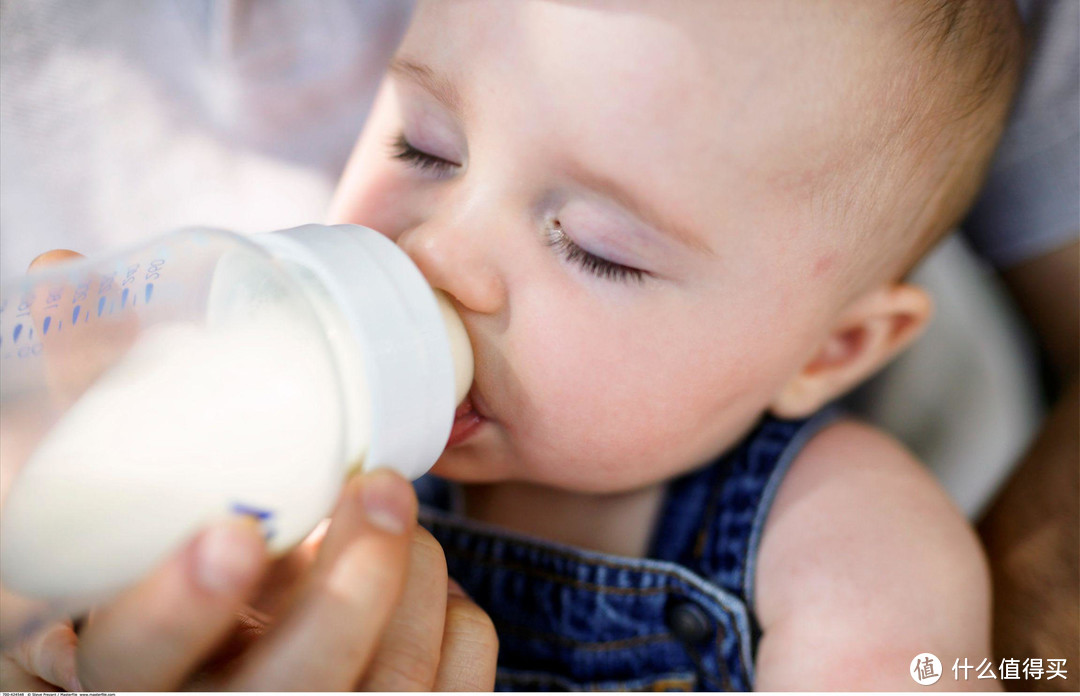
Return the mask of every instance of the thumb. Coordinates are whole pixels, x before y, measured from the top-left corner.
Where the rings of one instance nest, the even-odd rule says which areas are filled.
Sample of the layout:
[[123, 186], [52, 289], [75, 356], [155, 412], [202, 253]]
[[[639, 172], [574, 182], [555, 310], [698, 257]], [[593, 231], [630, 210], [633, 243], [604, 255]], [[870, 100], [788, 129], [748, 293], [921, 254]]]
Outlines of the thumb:
[[31, 261], [27, 271], [39, 270], [44, 267], [57, 264], [66, 261], [84, 258], [83, 255], [71, 250], [61, 249], [54, 249], [41, 254]]

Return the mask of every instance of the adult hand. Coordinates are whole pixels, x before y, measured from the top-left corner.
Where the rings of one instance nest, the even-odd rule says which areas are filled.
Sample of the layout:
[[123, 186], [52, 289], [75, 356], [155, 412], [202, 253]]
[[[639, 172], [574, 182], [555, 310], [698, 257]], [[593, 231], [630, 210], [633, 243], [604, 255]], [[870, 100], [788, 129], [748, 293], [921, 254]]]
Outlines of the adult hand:
[[[360, 686], [381, 690], [489, 690], [493, 685], [498, 642], [490, 619], [449, 580], [441, 546], [416, 523], [417, 502], [411, 485], [393, 472], [379, 471], [357, 477], [346, 486], [329, 528], [313, 535], [289, 554], [267, 566], [261, 538], [254, 524], [238, 518], [205, 530], [143, 582], [106, 607], [93, 611], [77, 636], [70, 621], [51, 624], [0, 657], [0, 685], [6, 690], [176, 690], [180, 688], [214, 689], [331, 690]], [[48, 370], [52, 392], [74, 399], [131, 340], [124, 331], [113, 331], [100, 356], [64, 354], [68, 345], [48, 344], [46, 354], [63, 354]], [[74, 252], [59, 250], [35, 258], [31, 270], [80, 257]]]
[[[257, 585], [265, 565], [262, 542], [254, 526], [235, 520], [207, 530], [138, 586], [95, 614], [77, 637], [68, 623], [50, 627], [3, 657], [0, 679], [5, 689], [44, 689], [42, 681], [69, 689], [120, 691], [178, 690], [183, 688], [245, 690], [342, 690], [357, 687], [380, 690], [487, 690], [493, 687], [498, 641], [489, 618], [447, 580], [445, 560], [437, 542], [416, 525], [416, 498], [411, 486], [395, 472], [377, 471], [354, 478], [345, 488], [325, 537], [316, 550], [309, 544], [275, 565], [261, 589]], [[245, 601], [257, 592], [256, 605], [275, 612], [260, 621], [242, 611]]]

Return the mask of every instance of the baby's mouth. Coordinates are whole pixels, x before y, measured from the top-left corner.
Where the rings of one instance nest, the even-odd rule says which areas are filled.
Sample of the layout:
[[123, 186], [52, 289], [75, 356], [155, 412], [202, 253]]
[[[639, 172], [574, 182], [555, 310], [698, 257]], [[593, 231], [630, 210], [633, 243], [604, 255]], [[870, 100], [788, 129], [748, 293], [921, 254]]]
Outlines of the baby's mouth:
[[474, 435], [481, 426], [488, 420], [481, 412], [481, 407], [476, 406], [479, 399], [475, 397], [476, 386], [474, 385], [464, 400], [456, 409], [454, 422], [450, 436], [446, 446], [448, 448], [452, 447], [465, 441]]

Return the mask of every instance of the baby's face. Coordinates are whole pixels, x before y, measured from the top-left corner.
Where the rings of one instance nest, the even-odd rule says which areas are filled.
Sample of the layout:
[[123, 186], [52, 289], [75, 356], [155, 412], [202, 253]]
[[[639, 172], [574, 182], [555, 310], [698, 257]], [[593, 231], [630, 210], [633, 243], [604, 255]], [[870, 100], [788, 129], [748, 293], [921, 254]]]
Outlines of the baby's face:
[[837, 105], [851, 96], [851, 58], [873, 44], [863, 31], [834, 36], [825, 51], [817, 40], [838, 18], [801, 3], [658, 3], [490, 2], [421, 3], [338, 191], [331, 221], [365, 224], [391, 237], [411, 255], [432, 284], [451, 294], [466, 324], [477, 358], [472, 403], [483, 421], [444, 453], [434, 472], [462, 481], [522, 480], [588, 492], [624, 491], [672, 477], [702, 463], [736, 441], [814, 354], [843, 300], [845, 243], [817, 220], [814, 180], [827, 167], [852, 107]]

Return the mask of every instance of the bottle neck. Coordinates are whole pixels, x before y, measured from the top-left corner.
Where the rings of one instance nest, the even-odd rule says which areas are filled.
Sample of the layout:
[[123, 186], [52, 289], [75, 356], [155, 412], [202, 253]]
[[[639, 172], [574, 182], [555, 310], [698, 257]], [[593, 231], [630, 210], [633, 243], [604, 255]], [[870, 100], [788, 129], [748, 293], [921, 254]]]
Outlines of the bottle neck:
[[372, 400], [361, 347], [340, 307], [336, 305], [325, 285], [309, 267], [288, 258], [279, 258], [279, 262], [300, 284], [324, 330], [327, 345], [339, 378], [343, 464], [345, 475], [362, 467], [368, 453], [372, 438]]
[[[439, 299], [408, 255], [387, 238], [371, 230], [353, 225], [323, 226], [313, 225], [256, 236], [256, 241], [285, 264], [304, 269], [293, 272], [327, 315], [327, 328], [334, 333], [333, 345], [342, 373], [346, 418], [351, 420], [363, 413], [370, 442], [362, 460], [365, 468], [391, 467], [409, 478], [417, 478], [428, 470], [445, 448], [453, 424], [455, 408], [472, 382], [472, 353], [461, 321], [446, 298]], [[346, 423], [349, 457], [356, 457], [364, 430], [352, 422]]]

